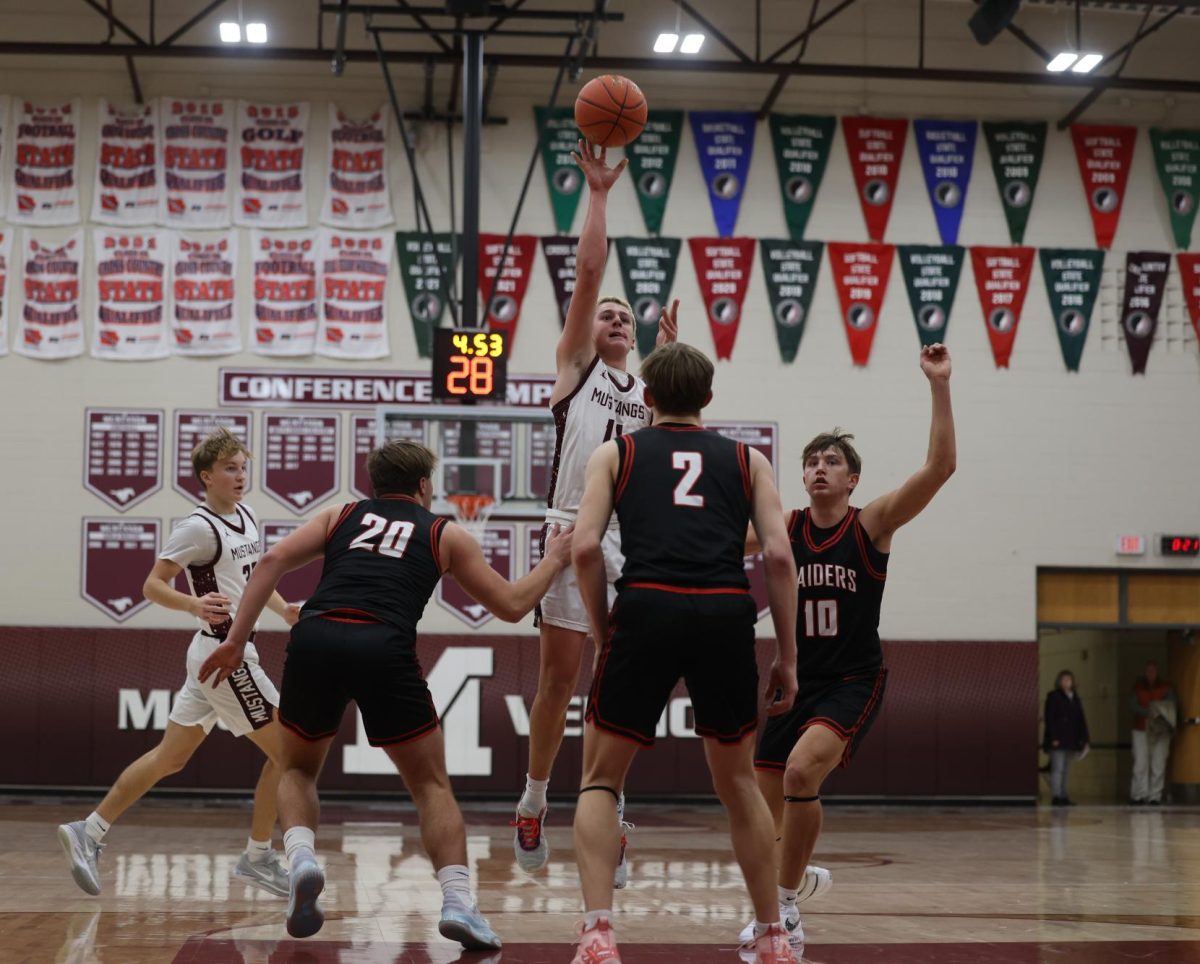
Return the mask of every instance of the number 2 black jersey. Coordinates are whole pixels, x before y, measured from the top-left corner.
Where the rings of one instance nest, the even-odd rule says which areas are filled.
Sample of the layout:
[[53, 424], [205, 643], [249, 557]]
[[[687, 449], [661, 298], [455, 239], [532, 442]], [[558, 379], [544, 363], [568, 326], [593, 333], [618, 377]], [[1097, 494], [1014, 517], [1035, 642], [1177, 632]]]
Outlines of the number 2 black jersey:
[[407, 639], [415, 639], [417, 625], [442, 573], [439, 546], [446, 519], [439, 518], [408, 496], [389, 496], [347, 504], [327, 541], [321, 579], [312, 597], [303, 605], [302, 618], [324, 614], [347, 619], [377, 621], [394, 626]]
[[878, 629], [888, 556], [875, 548], [859, 521], [859, 509], [852, 507], [836, 526], [825, 530], [813, 526], [809, 509], [793, 511], [788, 529], [798, 577], [797, 646], [797, 677], [802, 688], [814, 683], [877, 671], [883, 663]]
[[625, 561], [616, 589], [632, 585], [684, 589], [749, 590], [743, 560], [745, 534], [750, 512], [750, 471], [748, 446], [697, 426], [665, 422], [616, 439], [620, 459], [614, 497], [621, 534], [621, 546]]

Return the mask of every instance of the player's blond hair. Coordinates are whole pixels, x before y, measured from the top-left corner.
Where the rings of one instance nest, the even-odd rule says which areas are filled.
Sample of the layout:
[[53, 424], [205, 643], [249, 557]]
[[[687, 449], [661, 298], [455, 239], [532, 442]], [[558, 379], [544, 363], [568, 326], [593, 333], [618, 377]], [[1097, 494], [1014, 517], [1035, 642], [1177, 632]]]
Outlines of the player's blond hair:
[[802, 453], [802, 465], [806, 464], [810, 456], [832, 448], [839, 450], [846, 460], [852, 474], [860, 474], [862, 465], [861, 457], [850, 443], [854, 436], [836, 427], [830, 432], [819, 434], [806, 445]]
[[658, 347], [646, 358], [641, 367], [641, 375], [652, 398], [656, 411], [679, 416], [696, 416], [710, 399], [714, 368], [710, 359], [701, 351], [685, 343], [673, 342]]
[[430, 478], [438, 459], [431, 450], [419, 443], [403, 440], [394, 440], [371, 450], [367, 457], [366, 466], [375, 497], [386, 495], [413, 495], [418, 491], [420, 480]]
[[619, 295], [610, 294], [601, 296], [597, 302], [597, 310], [603, 305], [607, 303], [612, 303], [621, 306], [633, 317], [633, 308], [627, 300]]
[[198, 443], [191, 453], [191, 460], [195, 477], [206, 488], [200, 473], [211, 470], [216, 463], [233, 457], [240, 452], [249, 460], [253, 457], [245, 445], [229, 428], [221, 427], [209, 434]]

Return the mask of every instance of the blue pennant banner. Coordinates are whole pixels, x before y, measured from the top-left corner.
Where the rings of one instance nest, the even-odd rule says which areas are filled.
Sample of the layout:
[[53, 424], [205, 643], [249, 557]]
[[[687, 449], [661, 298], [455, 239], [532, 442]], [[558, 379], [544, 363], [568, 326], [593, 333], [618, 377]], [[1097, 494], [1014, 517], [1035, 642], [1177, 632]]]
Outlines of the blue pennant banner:
[[942, 243], [946, 245], [956, 244], [972, 167], [977, 126], [975, 121], [914, 120], [914, 125], [920, 159]]
[[689, 117], [702, 170], [708, 189], [717, 232], [720, 237], [727, 238], [733, 236], [750, 166], [756, 127], [756, 114], [752, 112], [690, 112]]

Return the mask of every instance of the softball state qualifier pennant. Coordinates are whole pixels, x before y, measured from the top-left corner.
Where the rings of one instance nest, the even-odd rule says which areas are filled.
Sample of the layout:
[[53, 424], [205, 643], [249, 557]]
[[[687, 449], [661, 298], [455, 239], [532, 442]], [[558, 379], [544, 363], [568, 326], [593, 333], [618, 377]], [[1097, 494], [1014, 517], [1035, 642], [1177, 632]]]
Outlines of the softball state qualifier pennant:
[[1136, 127], [1080, 125], [1071, 125], [1071, 134], [1087, 200], [1093, 223], [1097, 246], [1106, 250], [1111, 248], [1118, 224], [1137, 134]]
[[867, 366], [873, 341], [885, 295], [894, 253], [893, 245], [871, 243], [861, 244], [830, 242], [828, 246], [831, 265], [851, 354], [855, 365]]
[[844, 134], [869, 238], [877, 243], [883, 241], [892, 206], [907, 132], [907, 120], [844, 116], [842, 120]]
[[976, 285], [995, 362], [996, 368], [1008, 368], [1026, 294], [1035, 251], [1028, 247], [989, 247], [977, 246], [970, 249]]
[[483, 299], [490, 297], [490, 303], [483, 305], [486, 325], [491, 329], [504, 333], [511, 347], [514, 340], [524, 298], [528, 288], [534, 256], [539, 240], [533, 235], [514, 235], [504, 255], [506, 236], [501, 234], [479, 234], [479, 271], [478, 286]]
[[1181, 284], [1184, 300], [1198, 341], [1200, 341], [1200, 255], [1180, 253], [1177, 257], [1181, 278]]
[[689, 245], [701, 292], [706, 308], [718, 360], [731, 359], [741, 318], [743, 304], [753, 260], [755, 240], [751, 238], [689, 238]]

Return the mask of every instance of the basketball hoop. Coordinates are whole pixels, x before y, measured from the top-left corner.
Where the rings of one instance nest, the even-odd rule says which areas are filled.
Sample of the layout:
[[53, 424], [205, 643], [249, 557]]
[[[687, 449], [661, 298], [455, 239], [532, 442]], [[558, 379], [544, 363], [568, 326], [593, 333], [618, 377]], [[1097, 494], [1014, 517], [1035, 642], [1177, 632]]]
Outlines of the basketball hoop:
[[492, 495], [469, 493], [447, 495], [445, 500], [453, 506], [456, 521], [482, 546], [484, 542], [484, 537], [490, 518], [498, 503]]

